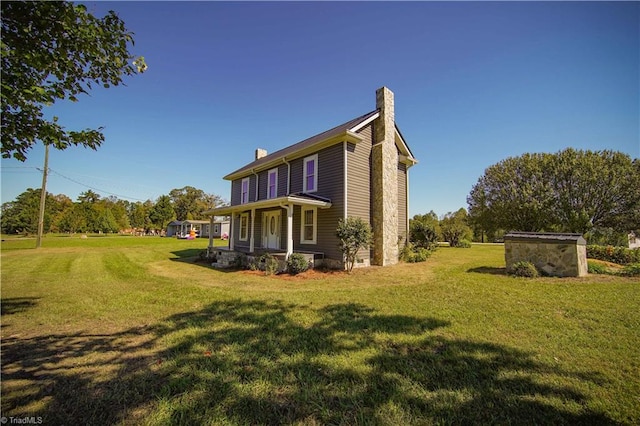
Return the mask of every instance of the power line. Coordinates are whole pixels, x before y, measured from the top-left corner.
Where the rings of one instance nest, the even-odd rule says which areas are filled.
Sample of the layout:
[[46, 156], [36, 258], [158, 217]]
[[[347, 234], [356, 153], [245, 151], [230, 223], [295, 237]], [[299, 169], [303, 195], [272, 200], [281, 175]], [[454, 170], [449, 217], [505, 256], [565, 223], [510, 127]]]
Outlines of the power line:
[[[102, 189], [97, 188], [64, 175], [48, 167], [48, 171], [57, 175], [65, 179], [74, 183], [95, 191], [115, 196], [121, 198], [143, 202], [147, 200], [145, 200], [133, 197], [118, 194]], [[2, 171], [6, 173], [32, 173], [36, 172], [42, 173], [43, 169], [39, 167], [33, 166], [3, 166]], [[5, 170], [6, 169], [13, 169], [11, 170]]]
[[[143, 202], [147, 200], [145, 200], [113, 193], [105, 190], [94, 187], [81, 182], [64, 175], [50, 168], [49, 167], [49, 171], [65, 179], [77, 184], [98, 192], [104, 193], [115, 196], [121, 198]], [[41, 172], [43, 170], [38, 168]]]

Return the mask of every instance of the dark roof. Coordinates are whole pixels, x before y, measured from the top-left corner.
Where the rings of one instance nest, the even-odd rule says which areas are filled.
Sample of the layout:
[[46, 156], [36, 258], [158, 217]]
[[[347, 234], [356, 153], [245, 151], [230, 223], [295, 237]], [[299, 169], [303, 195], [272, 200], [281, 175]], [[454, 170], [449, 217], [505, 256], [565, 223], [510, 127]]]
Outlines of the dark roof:
[[277, 159], [286, 157], [296, 152], [312, 146], [315, 144], [345, 132], [360, 123], [370, 118], [380, 111], [376, 110], [353, 119], [340, 125], [282, 149], [274, 152], [264, 157], [254, 161], [228, 174], [225, 179], [242, 172], [248, 172], [252, 169], [256, 169]]
[[529, 241], [534, 242], [557, 243], [571, 243], [581, 245], [585, 245], [586, 241], [582, 236], [582, 234], [576, 233], [555, 233], [533, 232], [510, 232], [504, 235], [504, 241]]
[[303, 193], [301, 192], [297, 193], [293, 193], [289, 195], [302, 198], [306, 198], [319, 201], [327, 202], [331, 203], [331, 199], [313, 194], [309, 193]]

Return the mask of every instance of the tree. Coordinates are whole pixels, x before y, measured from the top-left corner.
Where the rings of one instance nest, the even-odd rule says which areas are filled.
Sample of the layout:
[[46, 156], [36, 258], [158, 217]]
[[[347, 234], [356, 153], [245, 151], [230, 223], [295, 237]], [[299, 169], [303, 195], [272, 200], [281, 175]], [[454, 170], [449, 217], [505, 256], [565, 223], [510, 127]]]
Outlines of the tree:
[[509, 158], [489, 167], [473, 187], [467, 199], [471, 221], [475, 226], [490, 232], [500, 229], [527, 231], [556, 231], [586, 233], [597, 228], [618, 228], [624, 230], [632, 230], [640, 227], [640, 167], [637, 159], [632, 161], [628, 155], [612, 151], [583, 151], [570, 148], [555, 154], [525, 154], [519, 157]]
[[205, 195], [204, 191], [195, 188], [191, 186], [186, 186], [179, 189], [174, 189], [169, 192], [169, 196], [173, 206], [177, 220], [183, 220], [200, 218], [199, 217], [201, 206], [198, 205], [198, 200], [202, 199]]
[[479, 223], [487, 229], [503, 228], [512, 230], [529, 231], [539, 231], [547, 228], [552, 224], [549, 211], [553, 203], [553, 195], [550, 182], [547, 175], [549, 171], [548, 158], [543, 154], [525, 154], [520, 157], [506, 159], [497, 164], [486, 169], [484, 174], [473, 187], [467, 200], [472, 217], [472, 222]]
[[84, 220], [84, 227], [78, 230], [82, 232], [100, 232], [100, 226], [98, 222], [98, 218], [100, 214], [98, 203], [100, 200], [100, 195], [91, 190], [87, 190], [87, 191], [80, 193], [77, 199], [78, 201], [77, 214], [81, 216]]
[[87, 228], [87, 223], [84, 214], [84, 210], [80, 204], [74, 204], [62, 211], [56, 218], [56, 228], [61, 232], [67, 232], [72, 234], [78, 232], [84, 232]]
[[52, 105], [58, 100], [69, 100], [76, 103], [78, 94], [87, 94], [94, 84], [106, 87], [122, 85], [123, 77], [147, 70], [143, 57], [135, 59], [127, 48], [134, 43], [133, 34], [126, 29], [123, 21], [111, 10], [104, 18], [98, 18], [89, 13], [84, 5], [67, 2], [6, 1], [1, 3], [1, 32], [2, 84], [1, 96], [2, 120], [2, 158], [13, 157], [21, 161], [26, 161], [28, 151], [38, 140], [62, 150], [72, 145], [80, 145], [95, 149], [104, 141], [103, 128], [68, 131], [58, 123], [58, 118], [46, 119], [43, 110], [44, 106]]
[[555, 191], [555, 200], [554, 219], [564, 230], [585, 234], [594, 228], [619, 227], [626, 231], [635, 229], [640, 225], [632, 218], [640, 207], [640, 197], [638, 193], [640, 186], [640, 172], [627, 154], [611, 151], [579, 151], [572, 149], [567, 149], [553, 156], [554, 163], [552, 184]]
[[369, 246], [372, 239], [372, 231], [370, 225], [361, 218], [348, 217], [345, 219], [340, 219], [337, 227], [336, 234], [340, 241], [340, 247], [345, 259], [347, 269], [350, 273], [354, 266], [357, 256], [358, 251]]
[[[29, 188], [24, 192], [17, 196], [15, 201], [2, 204], [2, 232], [9, 234], [21, 233], [32, 234], [37, 233], [38, 225], [38, 216], [41, 190]], [[60, 209], [56, 198], [52, 194], [46, 193], [46, 206], [44, 218], [44, 232], [49, 232], [51, 226], [52, 218], [57, 215]]]
[[466, 209], [462, 208], [455, 212], [450, 212], [445, 215], [440, 222], [440, 226], [443, 239], [448, 242], [449, 242], [451, 247], [456, 247], [460, 246], [463, 240], [470, 240], [472, 236], [472, 231], [467, 222], [468, 217]]
[[95, 227], [94, 231], [101, 233], [113, 233], [118, 232], [119, 228], [115, 218], [111, 210], [102, 205], [98, 209], [98, 213], [96, 218]]
[[423, 215], [417, 214], [410, 219], [409, 227], [410, 237], [410, 242], [415, 246], [424, 248], [431, 251], [437, 247], [438, 239], [438, 235], [440, 231], [439, 221], [435, 212], [431, 211], [428, 213]]
[[136, 202], [135, 204], [131, 204], [129, 207], [128, 215], [131, 226], [137, 228], [142, 228], [146, 229], [150, 228], [152, 222], [150, 218], [151, 211], [154, 205], [150, 199], [145, 202]]
[[152, 222], [156, 224], [159, 229], [166, 229], [167, 224], [175, 217], [175, 212], [173, 207], [169, 196], [165, 195], [160, 196], [151, 210], [149, 216]]

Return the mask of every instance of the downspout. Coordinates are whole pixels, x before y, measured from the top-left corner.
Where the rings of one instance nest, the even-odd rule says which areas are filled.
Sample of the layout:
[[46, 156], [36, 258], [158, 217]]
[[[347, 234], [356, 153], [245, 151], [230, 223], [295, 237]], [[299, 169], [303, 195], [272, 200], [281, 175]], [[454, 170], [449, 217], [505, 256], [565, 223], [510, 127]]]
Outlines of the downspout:
[[286, 194], [287, 196], [290, 195], [290, 176], [291, 166], [289, 162], [287, 161], [285, 157], [282, 158], [283, 162], [283, 163], [287, 164], [288, 168], [287, 173], [287, 190]]
[[[255, 229], [255, 209], [251, 209], [251, 227], [250, 248], [250, 252], [254, 253], [255, 245], [254, 235]], [[251, 169], [251, 171], [256, 177], [255, 197], [254, 201], [258, 201], [259, 191], [259, 175], [255, 171], [255, 169]]]
[[251, 169], [251, 172], [255, 175], [256, 179], [255, 196], [254, 201], [258, 201], [259, 187], [259, 176], [255, 171], [255, 169]]
[[348, 214], [348, 200], [347, 196], [348, 190], [347, 186], [348, 186], [348, 145], [347, 141], [343, 141], [343, 153], [344, 157], [343, 166], [344, 179], [343, 186], [343, 199], [344, 207], [343, 218], [347, 220]]

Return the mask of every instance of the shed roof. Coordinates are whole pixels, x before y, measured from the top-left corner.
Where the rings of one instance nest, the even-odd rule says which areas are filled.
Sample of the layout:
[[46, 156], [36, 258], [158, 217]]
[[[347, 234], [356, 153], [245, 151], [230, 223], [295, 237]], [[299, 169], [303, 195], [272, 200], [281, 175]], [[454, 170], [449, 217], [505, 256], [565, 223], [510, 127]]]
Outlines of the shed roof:
[[576, 233], [556, 233], [534, 232], [510, 232], [504, 235], [504, 241], [528, 241], [533, 242], [565, 244], [570, 243], [578, 245], [586, 245], [586, 241], [582, 236], [582, 234]]

